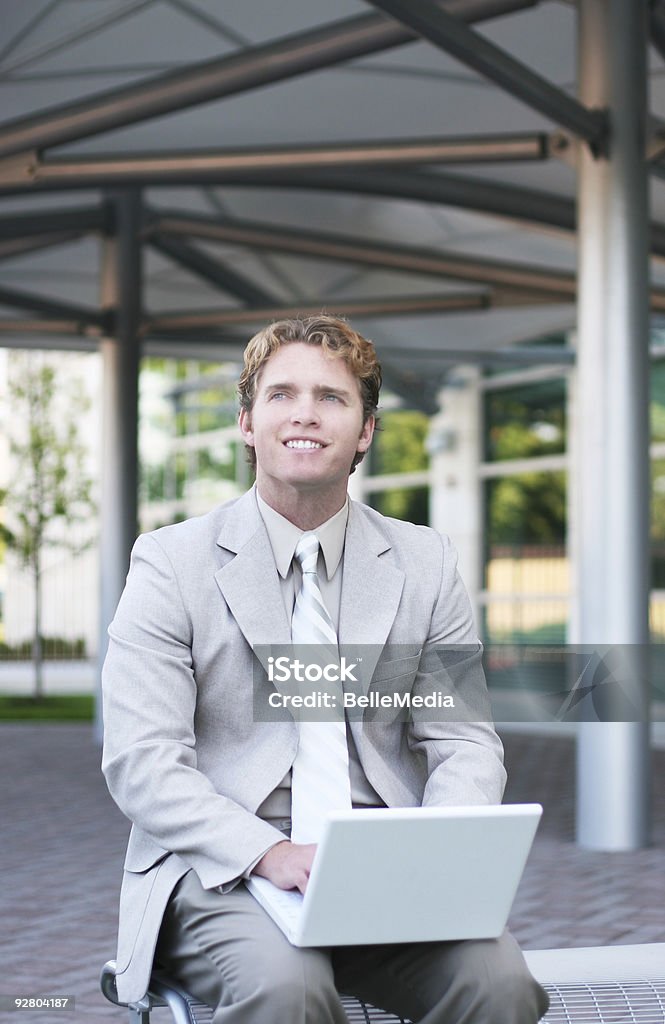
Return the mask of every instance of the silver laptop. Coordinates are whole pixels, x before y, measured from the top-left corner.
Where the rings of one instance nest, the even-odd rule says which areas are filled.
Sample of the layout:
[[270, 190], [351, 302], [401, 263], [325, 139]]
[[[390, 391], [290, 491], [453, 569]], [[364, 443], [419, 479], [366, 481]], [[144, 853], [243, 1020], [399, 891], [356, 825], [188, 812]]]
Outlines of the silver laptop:
[[316, 852], [306, 893], [280, 890], [267, 880], [253, 875], [245, 884], [295, 946], [325, 946], [453, 940], [496, 937], [503, 932], [542, 812], [540, 804], [436, 808], [359, 809], [331, 814]]

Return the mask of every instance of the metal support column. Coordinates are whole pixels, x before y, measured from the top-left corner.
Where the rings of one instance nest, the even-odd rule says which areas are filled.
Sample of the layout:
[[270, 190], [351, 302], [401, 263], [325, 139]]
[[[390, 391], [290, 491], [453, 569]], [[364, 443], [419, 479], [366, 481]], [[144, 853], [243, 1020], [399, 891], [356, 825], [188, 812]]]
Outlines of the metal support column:
[[482, 632], [480, 594], [483, 587], [483, 572], [482, 481], [478, 470], [482, 461], [482, 397], [479, 385], [481, 375], [479, 366], [462, 362], [455, 368], [454, 375], [439, 392], [439, 412], [431, 419], [427, 445], [430, 455], [431, 478], [430, 525], [440, 532], [449, 534], [454, 539], [458, 554], [458, 568], [469, 594], [478, 630]]
[[[142, 266], [139, 233], [141, 226], [141, 201], [139, 191], [132, 190], [114, 195], [115, 220], [114, 233], [105, 240], [102, 275], [102, 305], [113, 314], [114, 328], [112, 337], [103, 338], [100, 346], [103, 363], [103, 445], [101, 465], [100, 574], [101, 578], [99, 652], [100, 674], [108, 643], [107, 630], [123, 588], [129, 563], [129, 556], [137, 531], [138, 445], [138, 415], [139, 327], [141, 310]], [[98, 701], [97, 724], [101, 735], [101, 701]]]
[[[574, 641], [593, 645], [625, 645], [621, 656], [633, 659], [632, 684], [639, 686], [640, 657], [648, 640], [648, 237], [647, 176], [645, 158], [647, 3], [622, 0], [580, 0], [580, 100], [588, 107], [607, 107], [610, 116], [611, 132], [609, 157], [596, 159], [581, 146], [579, 169], [579, 274], [576, 468], [577, 618]], [[645, 713], [642, 721], [580, 724], [578, 747], [577, 836], [582, 847], [622, 851], [646, 844], [649, 831], [649, 729]], [[642, 683], [639, 698], [647, 698]]]

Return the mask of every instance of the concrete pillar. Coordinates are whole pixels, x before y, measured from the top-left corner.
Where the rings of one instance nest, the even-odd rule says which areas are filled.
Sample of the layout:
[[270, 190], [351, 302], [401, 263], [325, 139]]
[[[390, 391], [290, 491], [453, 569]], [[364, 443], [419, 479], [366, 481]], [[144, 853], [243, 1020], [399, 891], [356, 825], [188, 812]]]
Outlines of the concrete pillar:
[[[136, 189], [113, 195], [114, 231], [104, 242], [102, 277], [102, 306], [113, 313], [114, 335], [103, 339], [100, 346], [103, 366], [103, 425], [100, 518], [100, 599], [99, 676], [108, 645], [107, 630], [124, 586], [131, 549], [137, 533], [138, 443], [138, 378], [140, 357], [138, 332], [141, 312], [142, 266], [139, 236], [141, 225], [141, 195]], [[101, 701], [97, 700], [97, 728], [101, 736]]]
[[[596, 158], [580, 145], [578, 175], [579, 290], [576, 434], [577, 621], [572, 639], [590, 645], [629, 645], [636, 679], [640, 674], [640, 646], [648, 642], [648, 223], [645, 155], [647, 3], [622, 0], [579, 0], [580, 99], [588, 106], [608, 109], [611, 123], [609, 155]], [[581, 846], [614, 851], [639, 847], [649, 840], [649, 775], [648, 722], [588, 723], [579, 726], [577, 832]]]
[[482, 458], [482, 398], [479, 386], [480, 372], [476, 366], [460, 366], [455, 369], [454, 380], [439, 393], [440, 411], [432, 420], [427, 444], [430, 453], [432, 481], [430, 496], [430, 522], [433, 528], [450, 535], [459, 553], [459, 570], [470, 596], [477, 625], [479, 610], [478, 596], [483, 584], [483, 545], [482, 496], [479, 468]]

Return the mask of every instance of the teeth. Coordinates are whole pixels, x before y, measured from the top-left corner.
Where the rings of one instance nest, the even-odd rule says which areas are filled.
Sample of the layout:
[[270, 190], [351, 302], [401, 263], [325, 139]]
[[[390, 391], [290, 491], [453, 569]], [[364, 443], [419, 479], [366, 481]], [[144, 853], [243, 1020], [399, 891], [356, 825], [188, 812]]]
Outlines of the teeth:
[[323, 447], [320, 443], [307, 440], [290, 440], [292, 441], [287, 441], [286, 446], [290, 448], [299, 449], [319, 449]]

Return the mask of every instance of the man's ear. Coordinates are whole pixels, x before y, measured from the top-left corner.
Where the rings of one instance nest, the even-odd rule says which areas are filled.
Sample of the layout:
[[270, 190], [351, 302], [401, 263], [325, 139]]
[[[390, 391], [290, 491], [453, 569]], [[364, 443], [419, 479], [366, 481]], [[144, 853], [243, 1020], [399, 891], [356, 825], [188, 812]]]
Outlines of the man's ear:
[[254, 436], [251, 421], [251, 415], [249, 411], [243, 408], [240, 412], [238, 421], [240, 430], [245, 443], [253, 447], [254, 445]]
[[363, 453], [367, 451], [371, 443], [375, 426], [375, 416], [370, 416], [364, 424], [360, 435], [357, 447], [357, 451]]

